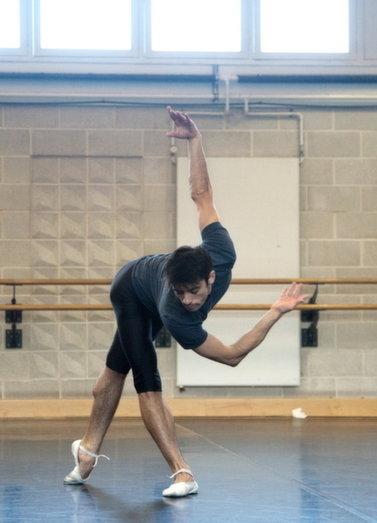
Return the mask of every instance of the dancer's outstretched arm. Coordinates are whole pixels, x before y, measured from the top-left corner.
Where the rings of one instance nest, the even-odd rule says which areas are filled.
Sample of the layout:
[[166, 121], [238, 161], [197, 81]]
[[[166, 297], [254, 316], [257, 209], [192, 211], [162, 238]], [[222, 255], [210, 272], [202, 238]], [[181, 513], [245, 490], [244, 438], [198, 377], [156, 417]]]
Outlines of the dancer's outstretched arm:
[[194, 350], [198, 354], [209, 359], [231, 366], [236, 366], [254, 349], [262, 342], [274, 324], [286, 313], [292, 310], [299, 304], [304, 302], [309, 296], [302, 294], [302, 284], [293, 283], [285, 288], [278, 300], [272, 305], [270, 309], [251, 330], [246, 333], [237, 341], [230, 345], [225, 345], [217, 338], [213, 334], [208, 334], [206, 341], [200, 346]]

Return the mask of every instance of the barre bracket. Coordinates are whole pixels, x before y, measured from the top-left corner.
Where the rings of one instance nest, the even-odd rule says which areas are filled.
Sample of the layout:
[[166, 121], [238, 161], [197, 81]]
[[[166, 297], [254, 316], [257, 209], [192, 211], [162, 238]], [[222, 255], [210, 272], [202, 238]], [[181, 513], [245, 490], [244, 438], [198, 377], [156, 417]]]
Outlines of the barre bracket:
[[[301, 328], [301, 347], [318, 347], [318, 333], [317, 326], [319, 319], [319, 310], [301, 310], [301, 322], [306, 323], [311, 323], [308, 327]], [[316, 284], [315, 290], [308, 302], [308, 304], [315, 304], [317, 299], [318, 291], [318, 284]]]
[[[18, 349], [22, 348], [22, 330], [17, 328], [17, 324], [22, 322], [22, 310], [14, 309], [16, 310], [5, 310], [5, 322], [12, 325], [11, 329], [6, 329], [5, 334], [5, 347], [8, 349]], [[13, 284], [13, 296], [11, 302], [12, 305], [16, 305], [16, 284]]]

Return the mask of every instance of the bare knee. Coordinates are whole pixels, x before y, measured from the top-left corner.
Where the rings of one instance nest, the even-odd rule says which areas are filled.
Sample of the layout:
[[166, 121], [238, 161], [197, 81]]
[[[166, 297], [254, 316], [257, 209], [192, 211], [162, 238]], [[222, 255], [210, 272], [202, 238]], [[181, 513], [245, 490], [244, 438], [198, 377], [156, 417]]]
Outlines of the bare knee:
[[164, 402], [162, 397], [162, 393], [159, 391], [146, 391], [144, 392], [139, 392], [138, 395], [139, 404], [141, 409], [142, 415], [144, 410], [152, 410], [164, 408]]

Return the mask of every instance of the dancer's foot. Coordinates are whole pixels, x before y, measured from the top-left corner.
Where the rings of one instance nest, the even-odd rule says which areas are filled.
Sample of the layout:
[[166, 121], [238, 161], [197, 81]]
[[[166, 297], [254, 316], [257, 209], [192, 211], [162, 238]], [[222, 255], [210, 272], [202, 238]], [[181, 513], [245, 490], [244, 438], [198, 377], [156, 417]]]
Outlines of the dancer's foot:
[[108, 456], [102, 455], [98, 455], [92, 452], [85, 448], [81, 444], [81, 440], [77, 440], [72, 443], [71, 449], [75, 462], [75, 467], [64, 479], [64, 484], [74, 485], [81, 484], [85, 483], [93, 469], [97, 464], [99, 457], [103, 457], [109, 460]]
[[192, 472], [188, 469], [180, 469], [171, 476], [169, 477], [175, 480], [170, 486], [162, 492], [163, 496], [170, 497], [182, 497], [193, 494], [197, 494], [199, 488], [197, 482], [194, 480]]

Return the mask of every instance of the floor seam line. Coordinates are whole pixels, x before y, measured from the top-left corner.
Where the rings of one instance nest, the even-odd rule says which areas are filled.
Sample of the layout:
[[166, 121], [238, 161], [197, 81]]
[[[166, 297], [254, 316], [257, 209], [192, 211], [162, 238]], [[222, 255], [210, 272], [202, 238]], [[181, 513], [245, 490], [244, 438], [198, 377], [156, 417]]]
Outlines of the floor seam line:
[[349, 513], [357, 516], [370, 523], [376, 523], [375, 518], [362, 513], [355, 508], [341, 501], [334, 497], [326, 495], [317, 490], [312, 487], [306, 485], [297, 479], [288, 477], [276, 472], [271, 467], [264, 465], [257, 461], [253, 460], [247, 456], [241, 453], [241, 454], [229, 449], [201, 434], [185, 426], [178, 424], [183, 429], [197, 436], [216, 447], [234, 456], [245, 459], [256, 464], [260, 467], [270, 472], [270, 474], [277, 476], [289, 482], [297, 484], [301, 488], [334, 505], [344, 510]]

